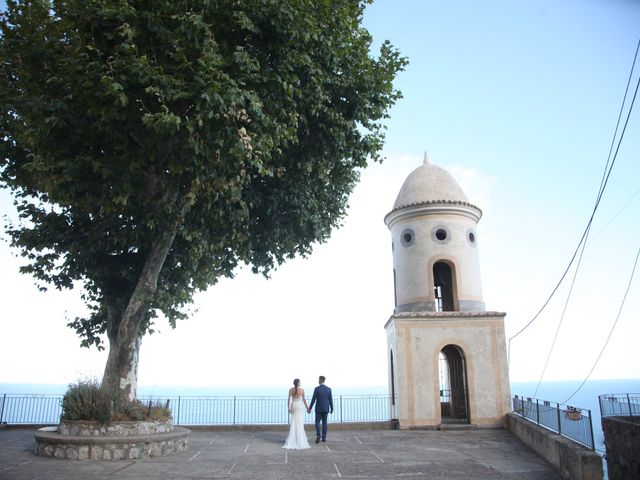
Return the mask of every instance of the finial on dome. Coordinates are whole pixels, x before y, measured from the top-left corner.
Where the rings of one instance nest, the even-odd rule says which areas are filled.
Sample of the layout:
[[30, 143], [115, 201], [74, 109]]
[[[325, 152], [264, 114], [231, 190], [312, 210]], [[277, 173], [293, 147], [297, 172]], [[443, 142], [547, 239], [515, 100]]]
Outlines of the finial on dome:
[[425, 149], [424, 153], [424, 157], [423, 164], [427, 165], [427, 164], [431, 163], [429, 161], [429, 157], [427, 152]]

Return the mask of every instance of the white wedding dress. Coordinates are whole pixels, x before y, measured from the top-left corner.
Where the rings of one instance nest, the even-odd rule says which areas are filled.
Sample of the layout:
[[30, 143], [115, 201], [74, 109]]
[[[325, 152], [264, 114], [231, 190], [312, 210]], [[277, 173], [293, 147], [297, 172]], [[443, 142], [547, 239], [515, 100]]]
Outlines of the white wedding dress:
[[282, 448], [291, 449], [303, 449], [310, 448], [304, 428], [304, 416], [305, 408], [303, 403], [302, 396], [292, 399], [292, 408], [289, 433], [286, 442]]

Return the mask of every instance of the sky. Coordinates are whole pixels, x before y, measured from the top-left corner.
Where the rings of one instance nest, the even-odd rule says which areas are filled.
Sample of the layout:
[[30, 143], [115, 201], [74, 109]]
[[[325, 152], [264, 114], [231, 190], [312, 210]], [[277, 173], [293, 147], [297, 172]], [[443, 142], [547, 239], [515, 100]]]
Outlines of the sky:
[[[404, 96], [390, 112], [383, 162], [363, 171], [342, 228], [308, 258], [287, 262], [267, 280], [244, 269], [196, 296], [192, 315], [172, 330], [166, 322], [158, 321], [159, 332], [143, 339], [138, 380], [141, 386], [284, 386], [298, 376], [307, 387], [315, 384], [318, 375], [325, 375], [330, 386], [387, 385], [386, 323], [393, 311], [393, 272], [390, 234], [383, 222], [405, 178], [420, 165], [426, 150], [432, 162], [450, 171], [472, 202], [484, 211], [477, 230], [484, 301], [488, 310], [506, 312], [505, 329], [509, 339], [531, 320], [549, 296], [568, 265], [592, 213], [611, 144], [640, 33], [640, 2], [629, 0], [430, 1], [378, 0], [366, 10], [364, 22], [377, 44], [388, 38], [411, 62], [395, 83]], [[640, 336], [640, 270], [628, 284], [640, 242], [640, 113], [634, 108], [596, 215], [575, 281], [571, 270], [541, 315], [524, 332], [510, 341], [510, 379], [516, 381], [584, 379], [590, 372], [615, 322], [615, 328], [590, 378], [599, 379], [640, 378], [640, 360], [636, 341]], [[101, 377], [107, 353], [84, 349], [66, 322], [84, 311], [77, 291], [39, 293], [29, 277], [17, 273], [21, 261], [5, 242], [0, 243], [0, 383], [67, 383]], [[0, 191], [1, 214], [14, 215], [9, 192]], [[630, 97], [640, 74], [636, 67]]]

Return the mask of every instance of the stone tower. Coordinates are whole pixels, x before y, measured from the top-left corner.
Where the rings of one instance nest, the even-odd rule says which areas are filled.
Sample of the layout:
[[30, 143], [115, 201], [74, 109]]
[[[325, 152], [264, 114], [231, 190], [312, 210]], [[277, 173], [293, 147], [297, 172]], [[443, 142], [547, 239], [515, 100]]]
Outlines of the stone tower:
[[435, 426], [448, 423], [466, 423], [481, 426], [501, 426], [510, 407], [510, 399], [504, 328], [505, 313], [485, 311], [481, 287], [476, 228], [482, 214], [481, 210], [469, 202], [461, 188], [446, 170], [429, 163], [426, 153], [424, 164], [413, 171], [404, 182], [391, 212], [386, 215], [385, 222], [392, 236], [395, 306], [394, 313], [386, 324], [389, 361], [389, 382], [393, 400], [393, 415], [403, 427]]

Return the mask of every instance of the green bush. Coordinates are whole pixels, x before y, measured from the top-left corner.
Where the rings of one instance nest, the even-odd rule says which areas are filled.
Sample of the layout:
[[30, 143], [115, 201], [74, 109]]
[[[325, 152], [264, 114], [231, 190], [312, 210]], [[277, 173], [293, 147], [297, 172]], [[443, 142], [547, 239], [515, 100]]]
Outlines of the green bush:
[[70, 384], [62, 400], [62, 418], [66, 420], [86, 420], [97, 421], [101, 423], [107, 423], [111, 420], [112, 412], [112, 402], [110, 397], [100, 386], [94, 379], [89, 381], [80, 381], [74, 384]]
[[75, 384], [70, 384], [62, 400], [62, 419], [67, 420], [81, 420], [96, 421], [102, 423], [108, 423], [115, 421], [168, 420], [171, 416], [170, 409], [159, 402], [150, 401], [146, 404], [138, 400], [124, 404], [117, 405], [105, 390], [101, 389], [99, 383], [95, 380], [80, 381]]

